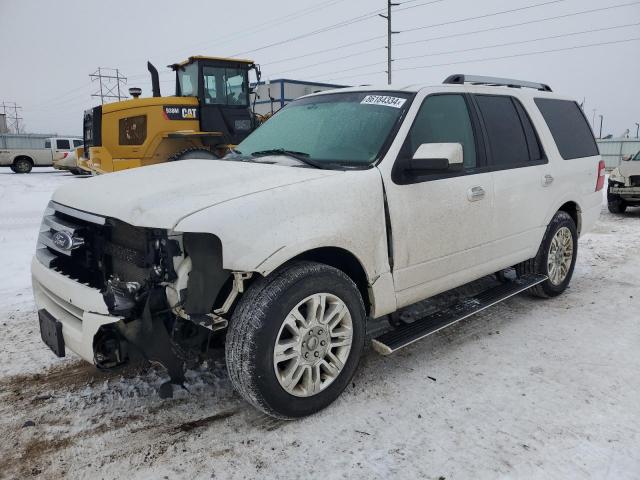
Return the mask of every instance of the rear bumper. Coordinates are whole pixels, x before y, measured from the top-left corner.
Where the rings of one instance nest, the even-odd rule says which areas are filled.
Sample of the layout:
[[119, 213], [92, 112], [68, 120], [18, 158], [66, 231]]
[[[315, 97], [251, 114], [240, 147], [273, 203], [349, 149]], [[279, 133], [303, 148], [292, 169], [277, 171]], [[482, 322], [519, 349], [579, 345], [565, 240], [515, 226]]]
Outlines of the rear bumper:
[[101, 293], [97, 290], [79, 283], [61, 274], [46, 267], [34, 256], [31, 264], [32, 284], [35, 301], [38, 310], [45, 309], [62, 324], [62, 330], [65, 346], [90, 363], [94, 364], [94, 338], [102, 326], [119, 322], [122, 318], [109, 315], [108, 310]]
[[602, 208], [602, 191], [599, 191], [589, 196], [589, 202], [584, 202], [587, 204], [582, 206], [581, 217], [581, 224], [580, 235], [587, 233], [593, 229], [600, 216]]

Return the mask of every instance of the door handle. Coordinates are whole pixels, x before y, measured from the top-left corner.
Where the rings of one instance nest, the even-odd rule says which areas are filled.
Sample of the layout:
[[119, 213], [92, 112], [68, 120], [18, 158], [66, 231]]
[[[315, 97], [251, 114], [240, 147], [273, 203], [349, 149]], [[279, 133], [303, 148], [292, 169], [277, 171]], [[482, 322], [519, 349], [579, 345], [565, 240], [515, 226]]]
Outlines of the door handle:
[[470, 188], [467, 192], [467, 196], [468, 200], [472, 202], [480, 200], [484, 198], [486, 194], [485, 189], [481, 186], [475, 186]]
[[544, 176], [542, 182], [543, 187], [545, 187], [549, 186], [553, 183], [554, 179], [554, 178], [552, 175], [548, 174], [545, 175]]

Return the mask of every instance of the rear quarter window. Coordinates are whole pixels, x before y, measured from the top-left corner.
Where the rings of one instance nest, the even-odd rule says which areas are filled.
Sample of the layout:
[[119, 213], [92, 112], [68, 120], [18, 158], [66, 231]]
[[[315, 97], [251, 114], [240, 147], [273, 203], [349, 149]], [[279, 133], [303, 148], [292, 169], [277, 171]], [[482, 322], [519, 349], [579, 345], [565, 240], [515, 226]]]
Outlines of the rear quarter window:
[[593, 134], [582, 111], [576, 102], [567, 100], [536, 98], [535, 102], [547, 124], [563, 159], [567, 160], [598, 155], [599, 153]]

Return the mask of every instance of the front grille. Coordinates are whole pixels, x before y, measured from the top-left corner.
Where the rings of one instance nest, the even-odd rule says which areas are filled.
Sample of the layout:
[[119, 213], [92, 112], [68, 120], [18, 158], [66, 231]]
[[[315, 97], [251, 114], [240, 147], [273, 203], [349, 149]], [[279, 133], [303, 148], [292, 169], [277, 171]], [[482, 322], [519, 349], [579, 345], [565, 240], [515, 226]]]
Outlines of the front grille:
[[143, 283], [149, 276], [149, 270], [153, 264], [154, 256], [149, 254], [150, 232], [146, 229], [132, 226], [120, 221], [86, 213], [51, 202], [46, 210], [38, 240], [37, 257], [46, 266], [79, 282], [101, 290], [105, 288], [107, 279], [116, 277], [121, 280]]
[[640, 175], [636, 175], [634, 176], [630, 176], [630, 186], [635, 187], [640, 186]]

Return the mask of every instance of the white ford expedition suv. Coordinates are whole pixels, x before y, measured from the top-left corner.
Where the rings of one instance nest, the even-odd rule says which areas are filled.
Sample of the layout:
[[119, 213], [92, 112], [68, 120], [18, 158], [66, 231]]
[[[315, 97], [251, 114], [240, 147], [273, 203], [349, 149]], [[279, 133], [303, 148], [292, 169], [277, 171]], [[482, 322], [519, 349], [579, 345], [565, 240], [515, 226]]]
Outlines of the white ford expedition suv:
[[[375, 350], [386, 355], [525, 289], [536, 296], [553, 297], [565, 291], [574, 270], [579, 235], [593, 226], [601, 211], [604, 167], [587, 121], [577, 103], [555, 94], [546, 85], [514, 80], [454, 75], [438, 86], [348, 88], [309, 95], [290, 103], [222, 159], [172, 162], [88, 179], [56, 191], [46, 211], [31, 271], [42, 339], [60, 357], [67, 348], [101, 368], [113, 368], [138, 357], [163, 363], [171, 379], [159, 388], [162, 396], [184, 381], [184, 371], [215, 343], [224, 344], [231, 383], [246, 400], [269, 414], [287, 419], [311, 414], [329, 405], [349, 383], [364, 348], [368, 320], [388, 318], [390, 328], [372, 340]], [[409, 324], [398, 312], [417, 302], [508, 268], [512, 273], [491, 289]]]

